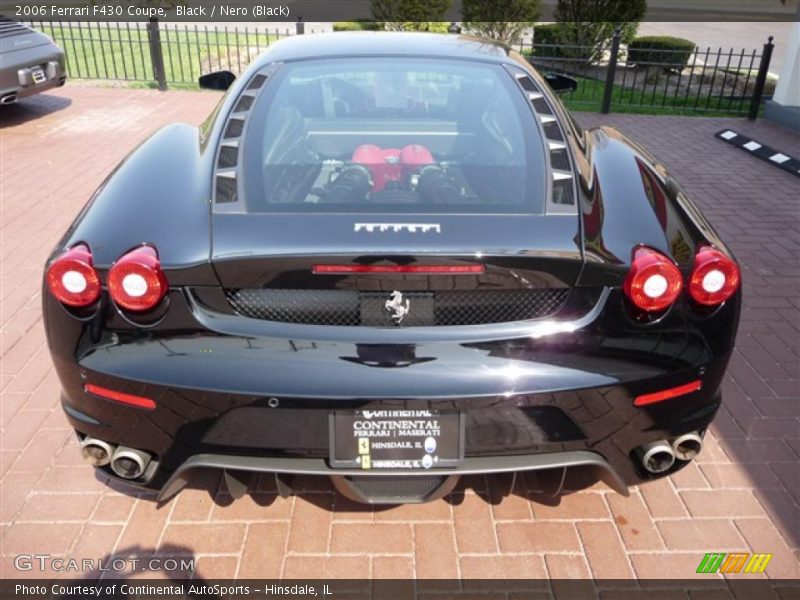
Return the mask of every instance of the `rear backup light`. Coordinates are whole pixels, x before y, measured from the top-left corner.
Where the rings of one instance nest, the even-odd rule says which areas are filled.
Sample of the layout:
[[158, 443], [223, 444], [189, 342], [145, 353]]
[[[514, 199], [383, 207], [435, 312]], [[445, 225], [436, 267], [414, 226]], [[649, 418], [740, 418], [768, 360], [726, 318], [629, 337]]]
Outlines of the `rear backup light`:
[[699, 305], [712, 306], [721, 304], [733, 295], [739, 287], [740, 279], [740, 273], [738, 265], [730, 258], [720, 251], [710, 246], [704, 245], [699, 248], [695, 256], [694, 267], [689, 282], [689, 294]]
[[46, 278], [49, 290], [59, 302], [72, 307], [85, 307], [94, 303], [99, 298], [101, 289], [99, 278], [93, 266], [93, 259], [89, 248], [84, 244], [79, 244], [68, 250], [55, 259], [47, 269]]
[[480, 274], [485, 272], [485, 267], [481, 265], [385, 265], [356, 265], [334, 264], [315, 264], [312, 269], [313, 274], [381, 274], [390, 273], [409, 274], [442, 275], [465, 274]]
[[634, 403], [635, 406], [642, 406], [660, 402], [666, 400], [691, 393], [700, 390], [702, 386], [700, 379], [687, 384], [652, 393], [641, 395], [635, 398]]
[[156, 250], [149, 246], [142, 246], [129, 252], [116, 261], [109, 271], [107, 284], [112, 298], [119, 307], [136, 312], [147, 311], [158, 305], [168, 290], [168, 284], [166, 278], [161, 270]]
[[156, 404], [152, 399], [125, 393], [113, 390], [92, 384], [85, 384], [84, 389], [86, 392], [105, 399], [143, 409], [152, 410], [156, 408]]
[[649, 312], [661, 311], [671, 306], [680, 294], [683, 286], [681, 273], [672, 261], [661, 253], [644, 246], [634, 249], [632, 265], [624, 283], [624, 292], [634, 305], [643, 310]]

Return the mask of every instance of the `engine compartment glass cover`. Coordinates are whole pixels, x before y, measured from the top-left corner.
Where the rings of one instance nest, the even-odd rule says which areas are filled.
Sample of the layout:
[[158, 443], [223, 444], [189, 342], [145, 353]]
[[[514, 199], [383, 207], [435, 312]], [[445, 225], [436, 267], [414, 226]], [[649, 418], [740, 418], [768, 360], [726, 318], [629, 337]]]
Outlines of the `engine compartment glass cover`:
[[247, 212], [434, 213], [542, 214], [546, 189], [544, 145], [533, 115], [513, 79], [501, 66], [473, 61], [399, 57], [362, 57], [300, 61], [283, 64], [256, 98], [244, 138], [244, 192]]

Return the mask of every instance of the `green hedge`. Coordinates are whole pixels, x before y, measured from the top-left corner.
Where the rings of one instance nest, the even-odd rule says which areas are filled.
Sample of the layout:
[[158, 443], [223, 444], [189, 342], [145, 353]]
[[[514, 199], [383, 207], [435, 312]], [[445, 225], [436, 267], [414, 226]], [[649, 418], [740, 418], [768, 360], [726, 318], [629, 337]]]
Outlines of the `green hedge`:
[[[568, 47], [573, 44], [564, 41], [568, 38], [568, 32], [564, 24], [558, 23], [538, 25], [534, 26], [533, 49], [532, 56], [543, 58], [564, 58], [579, 59], [587, 61], [591, 59], [594, 53], [593, 49], [589, 47]], [[545, 45], [545, 47], [540, 47], [540, 45]]]
[[639, 64], [643, 66], [660, 66], [671, 69], [682, 70], [686, 67], [691, 56], [695, 49], [695, 45], [692, 41], [682, 38], [666, 36], [644, 36], [635, 38], [628, 46], [628, 64]]
[[551, 24], [539, 25], [534, 26], [534, 44], [559, 44], [559, 25], [555, 23]]
[[333, 31], [381, 31], [385, 29], [385, 23], [377, 21], [350, 21], [346, 22], [337, 22], [333, 24]]
[[419, 32], [442, 33], [448, 33], [448, 29], [451, 23], [447, 22], [412, 21], [414, 22], [386, 22], [386, 28], [391, 31], [404, 31]]

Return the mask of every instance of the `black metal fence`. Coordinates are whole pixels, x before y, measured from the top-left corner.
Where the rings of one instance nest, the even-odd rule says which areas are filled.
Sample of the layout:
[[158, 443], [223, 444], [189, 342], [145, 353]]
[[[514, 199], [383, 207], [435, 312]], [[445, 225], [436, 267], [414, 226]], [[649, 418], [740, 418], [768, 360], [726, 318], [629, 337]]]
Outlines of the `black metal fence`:
[[[694, 114], [747, 114], [751, 119], [756, 117], [763, 99], [769, 95], [774, 84], [767, 76], [773, 46], [771, 37], [761, 50], [696, 48], [693, 52], [661, 49], [636, 55], [621, 44], [619, 35], [615, 35], [606, 48], [577, 45], [522, 43], [517, 48], [539, 70], [565, 73], [576, 77], [578, 89], [562, 97], [571, 109], [599, 111]], [[30, 24], [49, 35], [65, 50], [70, 78], [115, 80], [159, 87], [196, 87], [200, 74], [223, 69], [239, 74], [255, 56], [282, 37], [312, 32], [299, 23], [275, 30], [260, 26], [194, 25], [159, 23], [40, 22]]]
[[192, 25], [152, 22], [148, 23], [50, 22], [35, 21], [28, 24], [52, 37], [65, 52], [68, 76], [72, 78], [110, 80], [151, 85], [164, 89], [168, 87], [196, 87], [199, 76], [212, 71], [226, 69], [239, 75], [252, 59], [277, 40], [297, 33], [298, 29], [294, 26], [278, 29], [255, 26], [249, 27], [210, 24]]
[[769, 79], [768, 70], [774, 45], [771, 36], [761, 50], [696, 48], [691, 52], [669, 49], [631, 51], [622, 44], [619, 35], [615, 34], [605, 49], [592, 46], [522, 43], [518, 48], [539, 71], [552, 71], [573, 75], [579, 87], [564, 98], [571, 107], [587, 110], [638, 112], [660, 112], [746, 115], [756, 118], [762, 102], [771, 95], [776, 81]]

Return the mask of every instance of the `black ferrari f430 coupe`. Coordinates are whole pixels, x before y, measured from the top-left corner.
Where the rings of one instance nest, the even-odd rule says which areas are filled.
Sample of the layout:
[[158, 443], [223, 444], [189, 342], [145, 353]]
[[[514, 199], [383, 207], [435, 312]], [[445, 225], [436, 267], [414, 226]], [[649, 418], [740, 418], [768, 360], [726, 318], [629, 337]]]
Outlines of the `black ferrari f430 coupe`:
[[611, 128], [581, 129], [553, 92], [568, 78], [540, 76], [519, 54], [493, 43], [457, 35], [338, 33], [276, 42], [235, 81], [230, 73], [205, 76], [204, 84], [228, 89], [217, 108], [200, 128], [178, 123], [160, 130], [128, 157], [105, 181], [59, 243], [46, 265], [43, 300], [49, 347], [63, 387], [63, 406], [88, 462], [107, 476], [171, 496], [185, 485], [196, 468], [221, 468], [233, 496], [245, 492], [243, 472], [274, 473], [280, 493], [291, 493], [293, 475], [329, 475], [342, 495], [367, 503], [421, 502], [443, 497], [463, 475], [585, 468], [623, 495], [629, 486], [671, 473], [695, 458], [720, 403], [720, 384], [733, 347], [740, 306], [740, 271], [728, 248], [676, 181], [650, 154]]

